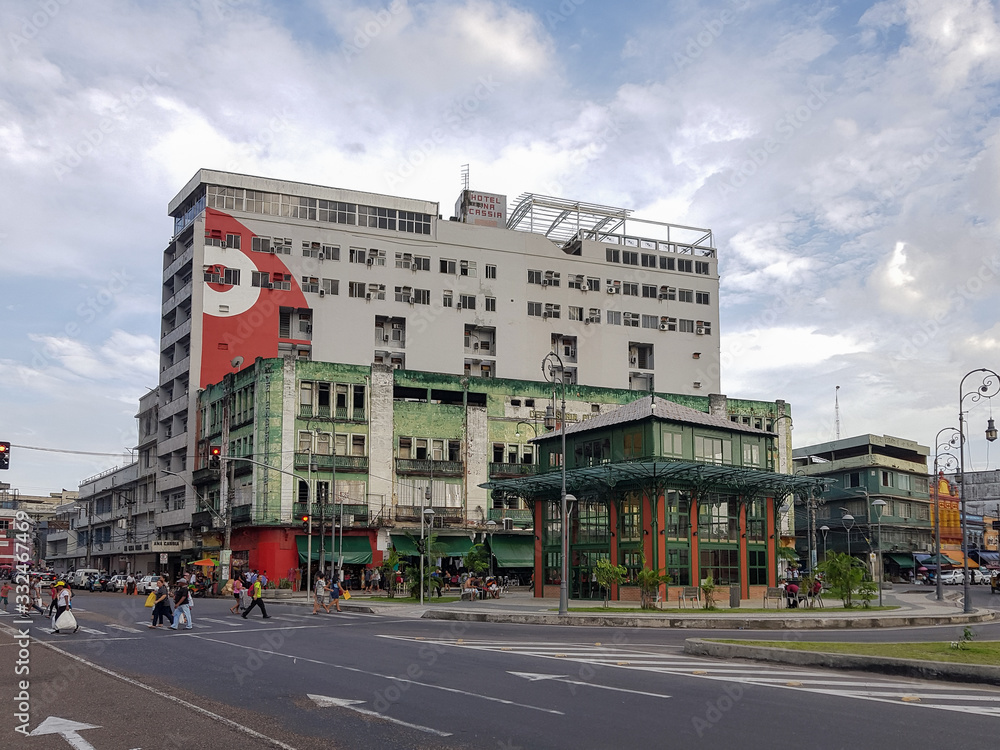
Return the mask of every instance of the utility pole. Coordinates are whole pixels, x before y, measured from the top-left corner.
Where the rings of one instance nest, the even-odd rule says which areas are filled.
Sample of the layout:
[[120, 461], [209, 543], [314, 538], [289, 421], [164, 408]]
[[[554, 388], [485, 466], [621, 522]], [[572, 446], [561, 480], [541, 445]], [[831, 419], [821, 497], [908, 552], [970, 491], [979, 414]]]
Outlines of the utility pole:
[[229, 455], [231, 412], [231, 400], [233, 396], [233, 375], [228, 373], [225, 377], [226, 388], [224, 396], [222, 434], [219, 475], [220, 473], [220, 498], [224, 498], [226, 504], [224, 516], [225, 522], [223, 547], [220, 553], [220, 586], [230, 578], [231, 556], [232, 508], [235, 490], [234, 463], [229, 460]]

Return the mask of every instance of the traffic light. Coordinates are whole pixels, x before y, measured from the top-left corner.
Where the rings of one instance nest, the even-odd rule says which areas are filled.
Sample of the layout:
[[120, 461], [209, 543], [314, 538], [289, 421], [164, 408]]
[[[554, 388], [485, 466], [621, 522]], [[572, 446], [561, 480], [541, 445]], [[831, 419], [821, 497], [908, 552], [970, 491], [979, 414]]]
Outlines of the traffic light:
[[10, 457], [10, 442], [0, 442], [0, 469], [5, 470], [9, 469]]
[[209, 451], [209, 468], [217, 470], [221, 468], [221, 447], [216, 445], [211, 445]]
[[302, 518], [303, 530], [307, 531], [311, 531], [311, 521], [310, 516], [304, 515]]

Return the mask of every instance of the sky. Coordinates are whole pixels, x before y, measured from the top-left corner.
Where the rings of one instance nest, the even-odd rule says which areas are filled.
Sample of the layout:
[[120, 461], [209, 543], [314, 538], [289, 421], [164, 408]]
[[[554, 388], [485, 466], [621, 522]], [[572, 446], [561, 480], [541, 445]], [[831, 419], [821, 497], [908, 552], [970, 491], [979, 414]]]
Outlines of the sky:
[[[518, 1], [490, 0], [82, 2], [78, 0], [6, 0], [0, 9], [0, 435], [15, 446], [4, 480], [25, 494], [57, 492], [129, 459], [139, 396], [157, 384], [161, 254], [173, 230], [166, 203], [203, 167], [437, 201], [448, 215], [460, 189], [460, 166], [469, 163], [471, 188], [515, 196], [531, 192], [632, 209], [644, 218], [712, 229], [719, 256], [723, 392], [731, 397], [790, 402], [796, 448], [836, 438], [835, 396], [842, 437], [870, 433], [903, 437], [933, 447], [939, 429], [957, 426], [960, 393], [978, 395], [984, 368], [1000, 371], [1000, 126], [1000, 7], [989, 0], [834, 2], [827, 0]], [[964, 400], [968, 420], [967, 470], [995, 469], [1000, 449], [982, 438], [993, 402]]]

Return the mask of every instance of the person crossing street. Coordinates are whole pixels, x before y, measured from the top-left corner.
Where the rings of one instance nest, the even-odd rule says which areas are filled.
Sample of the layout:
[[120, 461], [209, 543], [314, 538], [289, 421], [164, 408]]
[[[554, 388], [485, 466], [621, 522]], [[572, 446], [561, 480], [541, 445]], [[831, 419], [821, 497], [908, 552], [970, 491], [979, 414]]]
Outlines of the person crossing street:
[[245, 620], [254, 607], [258, 607], [262, 613], [263, 619], [269, 619], [262, 597], [262, 588], [260, 578], [254, 580], [251, 589], [252, 593], [251, 596], [252, 600], [250, 605], [241, 616]]

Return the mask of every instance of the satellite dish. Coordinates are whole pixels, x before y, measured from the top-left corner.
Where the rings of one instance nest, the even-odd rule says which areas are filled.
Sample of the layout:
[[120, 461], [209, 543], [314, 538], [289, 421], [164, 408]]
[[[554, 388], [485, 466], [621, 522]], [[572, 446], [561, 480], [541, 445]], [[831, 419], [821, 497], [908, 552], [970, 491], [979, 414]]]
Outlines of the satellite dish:
[[231, 361], [231, 366], [238, 369], [244, 362], [244, 358], [241, 356], [235, 356]]

